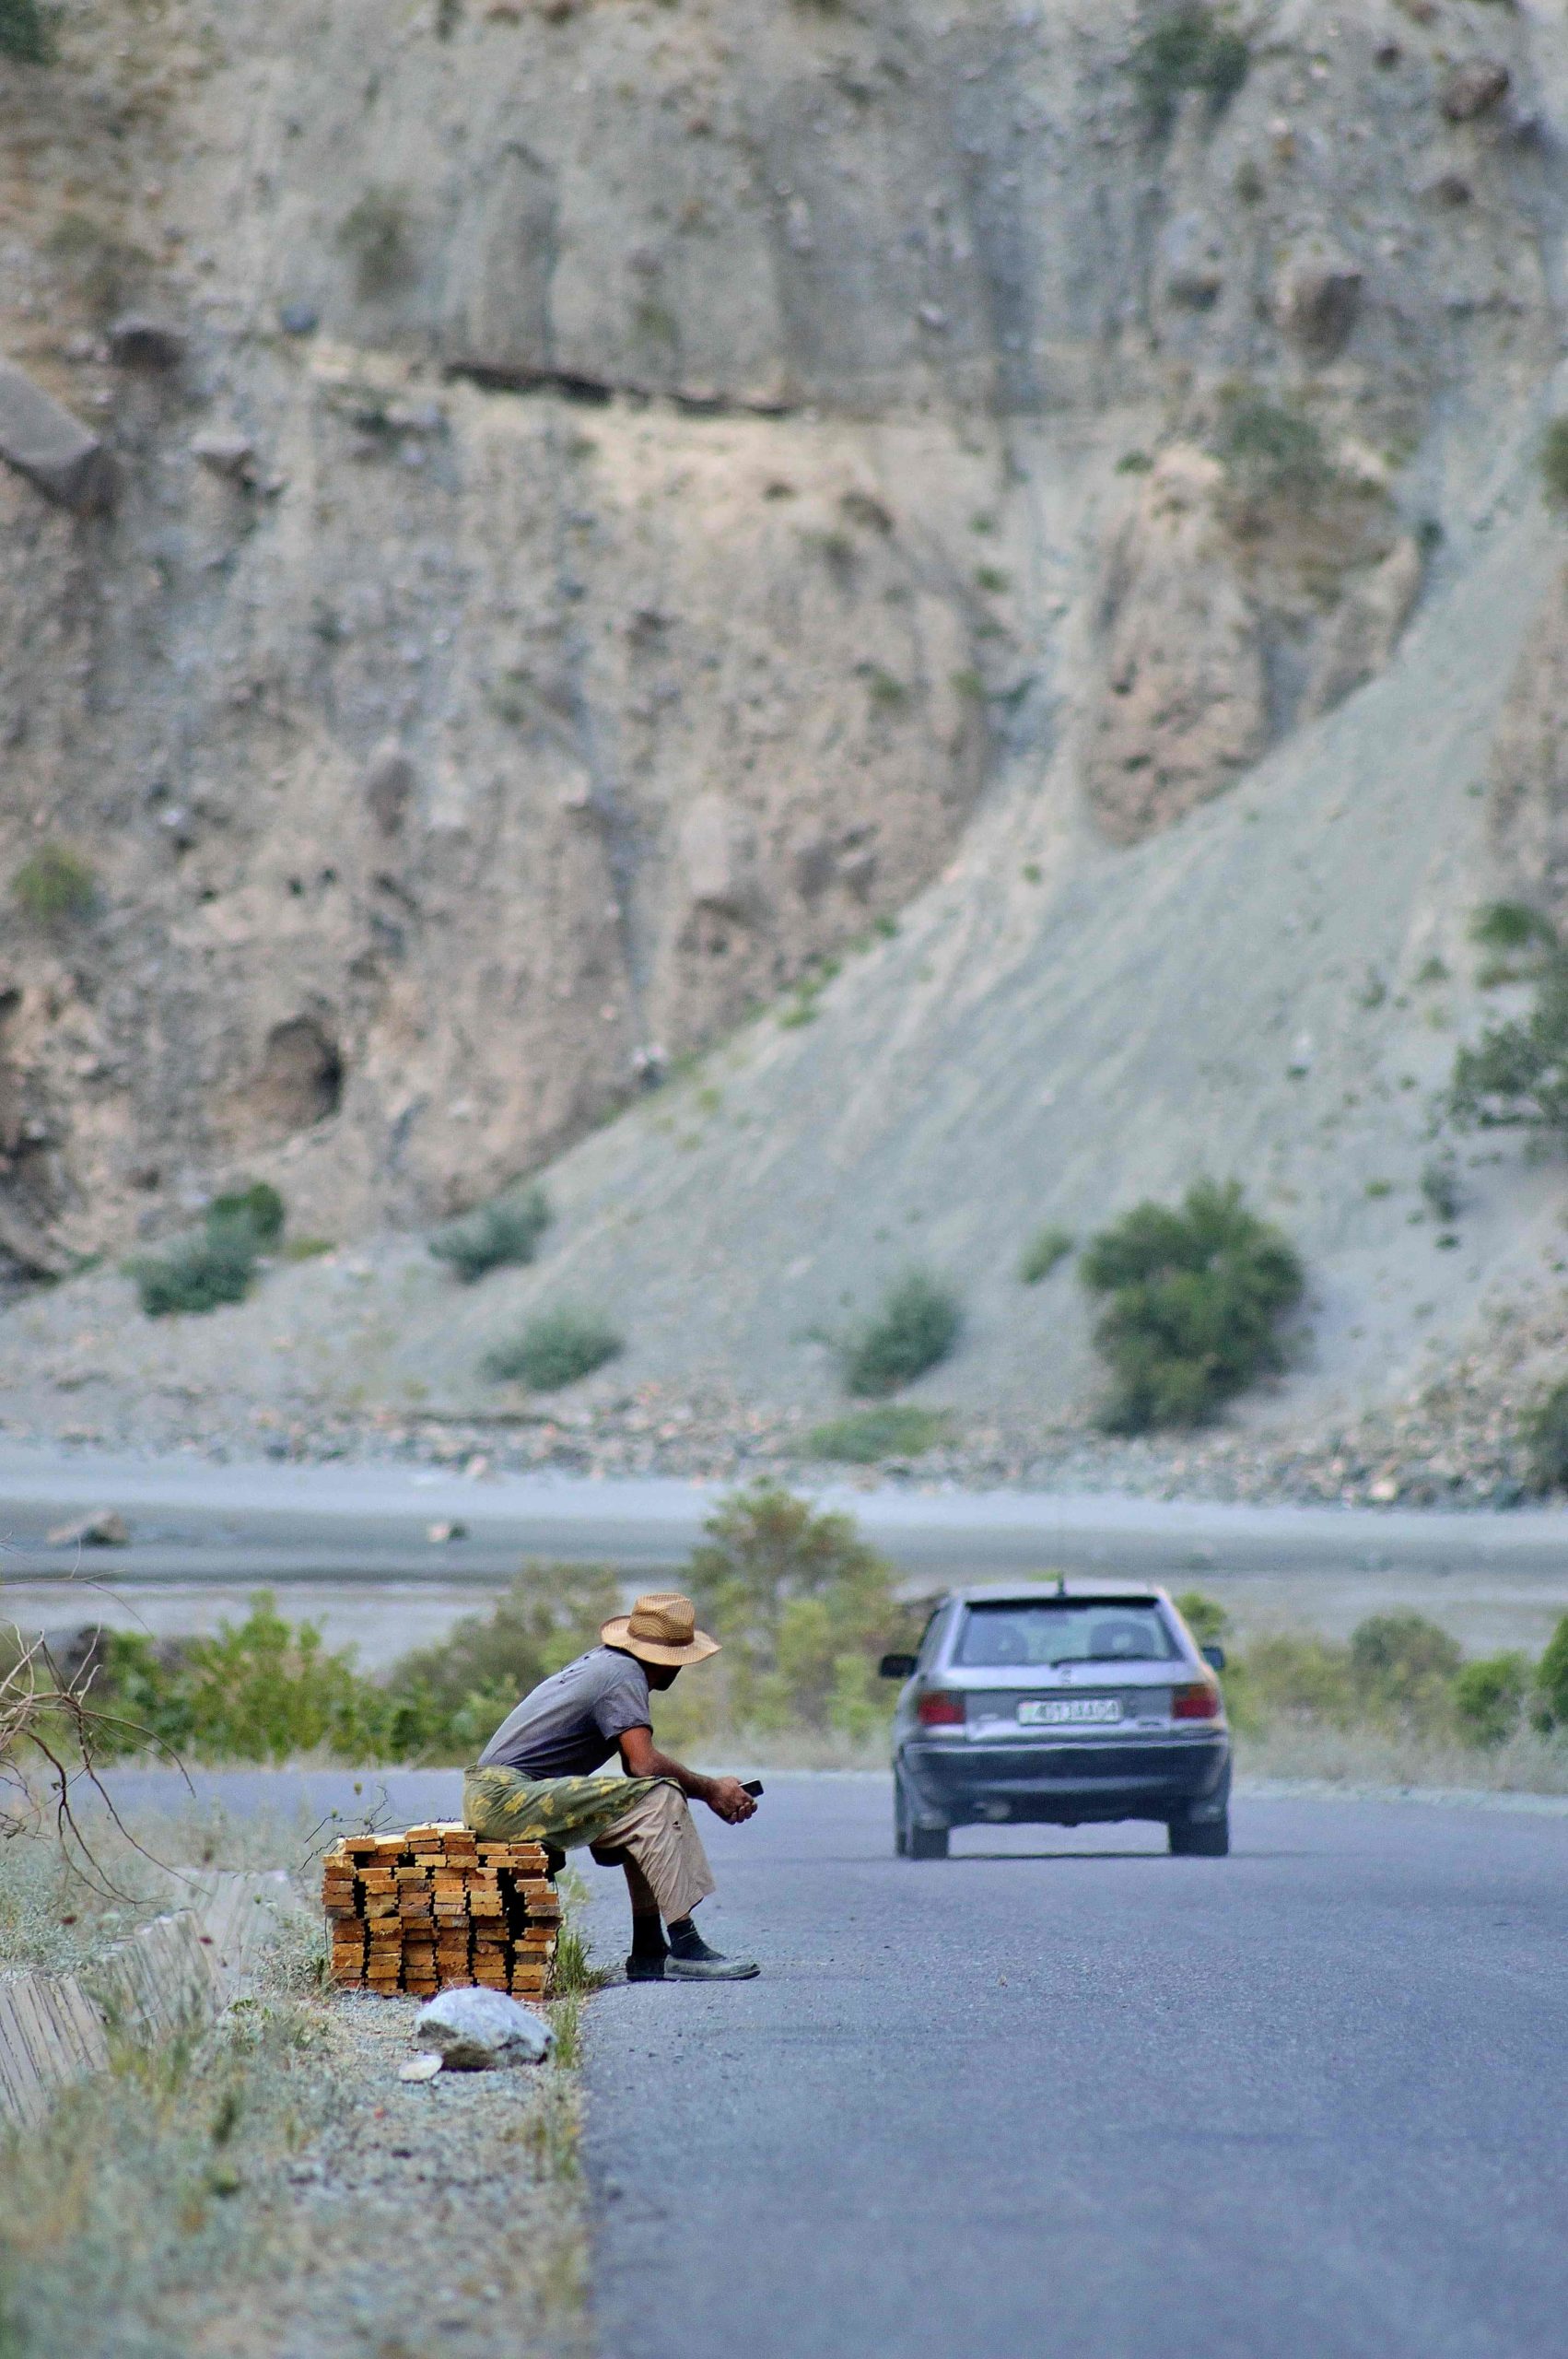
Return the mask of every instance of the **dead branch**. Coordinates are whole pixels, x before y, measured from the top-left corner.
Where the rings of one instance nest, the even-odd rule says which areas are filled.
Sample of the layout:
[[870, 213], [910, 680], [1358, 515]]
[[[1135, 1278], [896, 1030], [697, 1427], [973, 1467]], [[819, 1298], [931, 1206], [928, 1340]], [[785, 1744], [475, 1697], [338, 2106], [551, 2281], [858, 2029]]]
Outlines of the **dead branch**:
[[[90, 1700], [93, 1673], [89, 1668], [75, 1678], [63, 1678], [42, 1636], [30, 1640], [11, 1626], [15, 1658], [0, 1673], [0, 1840], [41, 1833], [51, 1823], [54, 1841], [76, 1871], [114, 1898], [126, 1898], [111, 1882], [82, 1828], [75, 1797], [83, 1785], [94, 1795], [123, 1840], [155, 1865], [161, 1866], [130, 1831], [101, 1778], [98, 1758], [112, 1741], [129, 1738], [161, 1754], [179, 1770], [189, 1790], [194, 1791], [182, 1762], [166, 1743], [138, 1724], [98, 1708]], [[41, 1793], [36, 1775], [43, 1770]]]

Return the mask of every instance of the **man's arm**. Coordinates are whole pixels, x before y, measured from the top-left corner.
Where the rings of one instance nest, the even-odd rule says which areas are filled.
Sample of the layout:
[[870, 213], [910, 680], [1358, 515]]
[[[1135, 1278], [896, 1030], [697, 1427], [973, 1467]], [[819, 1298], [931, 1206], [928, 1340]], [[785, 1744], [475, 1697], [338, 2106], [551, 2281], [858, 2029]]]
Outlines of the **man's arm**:
[[659, 1751], [654, 1744], [650, 1727], [641, 1726], [624, 1731], [618, 1741], [623, 1766], [628, 1776], [673, 1779], [689, 1799], [702, 1801], [727, 1823], [739, 1824], [755, 1813], [757, 1802], [732, 1778], [712, 1778], [692, 1770]]

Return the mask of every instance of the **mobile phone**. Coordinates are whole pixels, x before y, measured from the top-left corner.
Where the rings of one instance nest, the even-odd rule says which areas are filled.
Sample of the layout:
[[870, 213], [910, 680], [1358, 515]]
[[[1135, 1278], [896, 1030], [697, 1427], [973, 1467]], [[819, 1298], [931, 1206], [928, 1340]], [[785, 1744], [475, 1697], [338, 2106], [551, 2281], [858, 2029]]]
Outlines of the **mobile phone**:
[[761, 1798], [764, 1792], [764, 1787], [760, 1778], [743, 1782], [742, 1790], [755, 1799]]

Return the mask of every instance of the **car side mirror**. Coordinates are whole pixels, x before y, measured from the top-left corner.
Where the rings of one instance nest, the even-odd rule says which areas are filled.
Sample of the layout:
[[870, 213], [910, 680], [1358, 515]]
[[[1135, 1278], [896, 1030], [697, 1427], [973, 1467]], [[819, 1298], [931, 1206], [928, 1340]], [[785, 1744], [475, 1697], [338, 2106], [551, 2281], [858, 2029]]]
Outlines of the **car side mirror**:
[[882, 1657], [879, 1665], [879, 1676], [885, 1679], [907, 1680], [915, 1673], [918, 1657], [913, 1654], [889, 1652]]
[[1203, 1660], [1217, 1672], [1223, 1672], [1226, 1666], [1226, 1657], [1224, 1649], [1218, 1644], [1203, 1645], [1199, 1650]]

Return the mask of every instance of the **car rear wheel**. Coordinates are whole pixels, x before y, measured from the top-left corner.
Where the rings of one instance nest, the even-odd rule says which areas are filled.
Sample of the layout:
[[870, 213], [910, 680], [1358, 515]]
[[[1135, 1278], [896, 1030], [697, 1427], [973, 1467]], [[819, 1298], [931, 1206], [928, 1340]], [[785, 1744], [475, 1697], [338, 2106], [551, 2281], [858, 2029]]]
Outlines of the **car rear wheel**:
[[902, 1775], [895, 1771], [895, 1844], [897, 1856], [916, 1860], [945, 1859], [948, 1855], [949, 1830], [945, 1827], [922, 1827], [916, 1821]]
[[1185, 1818], [1174, 1819], [1168, 1823], [1169, 1852], [1176, 1856], [1216, 1858], [1227, 1856], [1229, 1849], [1228, 1811], [1217, 1818], [1205, 1821], [1194, 1821]]

